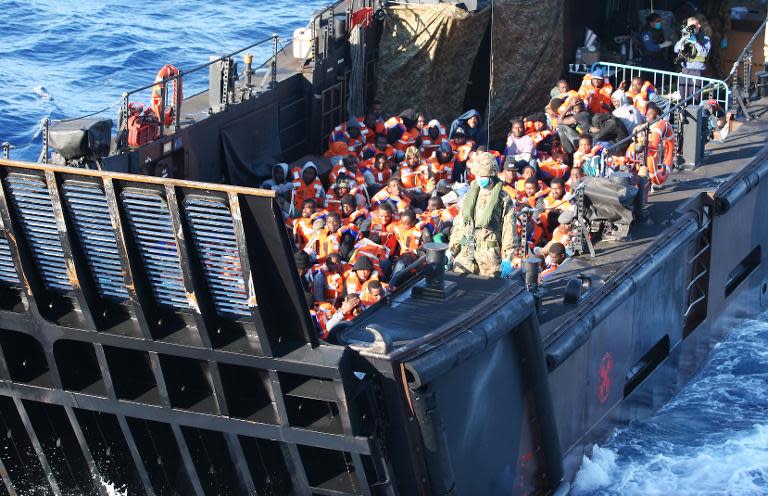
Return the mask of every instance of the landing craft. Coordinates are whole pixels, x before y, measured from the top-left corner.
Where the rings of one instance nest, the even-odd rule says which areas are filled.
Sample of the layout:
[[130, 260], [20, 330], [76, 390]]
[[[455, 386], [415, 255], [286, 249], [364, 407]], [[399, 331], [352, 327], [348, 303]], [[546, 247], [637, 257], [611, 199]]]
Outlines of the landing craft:
[[[489, 9], [465, 4], [386, 5], [354, 0], [320, 10], [283, 50], [273, 37], [274, 57], [259, 71], [247, 54], [241, 69], [235, 59], [255, 45], [163, 79], [155, 105], [166, 122], [159, 126], [133, 102], [149, 102], [155, 83], [125, 95], [114, 140], [109, 118], [48, 123], [40, 164], [0, 160], [0, 429], [1, 493], [26, 494], [45, 486], [52, 494], [102, 494], [104, 479], [135, 494], [565, 494], [584, 454], [618, 425], [653, 413], [695, 374], [732, 321], [759, 313], [768, 303], [768, 278], [762, 252], [768, 228], [760, 209], [766, 200], [766, 121], [751, 118], [765, 108], [765, 100], [748, 102], [735, 70], [726, 81], [702, 80], [703, 90], [665, 112], [685, 138], [681, 157], [696, 167], [674, 172], [672, 183], [652, 197], [646, 213], [635, 209], [636, 188], [623, 176], [590, 179], [579, 190], [575, 256], [542, 286], [531, 268], [505, 280], [445, 273], [444, 246], [427, 246], [427, 254], [393, 277], [391, 295], [320, 341], [310, 317], [275, 194], [250, 187], [279, 161], [324, 163], [319, 156], [332, 129], [374, 99], [393, 99], [393, 108], [432, 104], [429, 113], [455, 115], [489, 95], [465, 83], [488, 70], [487, 50], [477, 38], [471, 66], [455, 81], [431, 75], [408, 23], [426, 15], [438, 16], [451, 26], [430, 57], [443, 60], [454, 42], [467, 46], [467, 33], [490, 25]], [[743, 121], [724, 144], [705, 144], [708, 101], [739, 106]], [[552, 35], [545, 49], [555, 53], [552, 74], [535, 77], [554, 82], [560, 77], [563, 47], [556, 30], [541, 30]], [[600, 69], [615, 84], [642, 70], [599, 60], [590, 70]], [[539, 2], [495, 3], [494, 16], [540, 12]], [[208, 78], [208, 90], [181, 100], [183, 84], [200, 76]], [[516, 108], [504, 97], [498, 72], [490, 110]], [[430, 84], [400, 89], [395, 82], [410, 72]], [[659, 92], [666, 95], [679, 84], [657, 70]], [[509, 37], [501, 22], [487, 40]], [[396, 59], [385, 55], [412, 45]], [[459, 78], [461, 94], [447, 91]], [[544, 8], [546, 20], [562, 19]], [[641, 212], [650, 222], [635, 222]]]

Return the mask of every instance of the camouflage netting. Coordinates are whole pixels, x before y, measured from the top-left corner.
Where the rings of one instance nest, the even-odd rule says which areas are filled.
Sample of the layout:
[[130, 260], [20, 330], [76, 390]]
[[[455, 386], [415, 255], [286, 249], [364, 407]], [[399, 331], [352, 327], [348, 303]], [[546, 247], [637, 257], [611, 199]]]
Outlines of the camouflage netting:
[[[463, 104], [471, 71], [476, 57], [489, 55], [477, 53], [491, 20], [490, 7], [476, 13], [469, 13], [451, 4], [414, 5], [395, 5], [389, 8], [380, 47], [377, 77], [377, 97], [391, 113], [407, 108], [413, 108], [448, 125], [453, 119], [464, 111]], [[491, 113], [491, 138], [498, 140], [507, 134], [510, 118], [541, 110], [547, 101], [549, 92], [561, 75], [563, 67], [563, 0], [495, 0], [493, 27], [494, 68]]]
[[414, 5], [389, 6], [380, 46], [377, 73], [377, 97], [391, 114], [403, 109], [412, 108], [424, 113], [431, 118], [438, 118], [446, 125], [450, 124], [450, 119], [460, 114], [472, 65], [488, 24], [489, 12], [471, 14], [451, 4]]
[[563, 0], [527, 0], [511, 1], [496, 0], [493, 33], [493, 47], [494, 55], [491, 109], [491, 142], [503, 138], [509, 130], [511, 118], [543, 110], [549, 99], [550, 90], [562, 76], [564, 64]]

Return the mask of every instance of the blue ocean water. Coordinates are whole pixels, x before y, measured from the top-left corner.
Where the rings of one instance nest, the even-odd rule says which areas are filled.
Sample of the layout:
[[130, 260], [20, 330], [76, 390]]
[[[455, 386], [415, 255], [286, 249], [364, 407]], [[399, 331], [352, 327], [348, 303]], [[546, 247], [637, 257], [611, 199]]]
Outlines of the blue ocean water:
[[727, 339], [716, 346], [707, 364], [687, 386], [655, 415], [616, 431], [606, 443], [595, 447], [590, 458], [585, 458], [574, 484], [574, 494], [611, 496], [630, 495], [768, 495], [768, 351], [764, 345], [768, 340], [768, 314], [763, 314], [755, 320], [744, 321], [728, 335]]
[[[185, 70], [208, 61], [210, 55], [221, 55], [251, 44], [276, 33], [287, 41], [295, 29], [306, 25], [313, 11], [329, 3], [316, 0], [224, 0], [213, 2], [198, 0], [178, 0], [171, 2], [104, 0], [81, 1], [71, 0], [2, 0], [0, 4], [4, 21], [0, 36], [0, 141], [8, 141], [13, 145], [12, 158], [35, 161], [40, 151], [40, 137], [37, 132], [43, 118], [61, 119], [79, 116], [118, 103], [123, 92], [152, 83], [158, 70], [168, 62]], [[207, 86], [207, 71], [202, 72], [185, 82], [184, 94], [192, 94]], [[267, 59], [272, 51], [268, 43], [251, 50], [255, 66]], [[102, 115], [116, 120], [117, 107]], [[145, 93], [143, 102], [150, 103]]]
[[[97, 0], [86, 2], [70, 0], [3, 0], [0, 4], [5, 22], [0, 34], [0, 141], [9, 141], [15, 146], [11, 157], [35, 161], [40, 149], [39, 122], [46, 117], [57, 119], [75, 117], [118, 103], [123, 91], [151, 83], [158, 69], [169, 62], [185, 70], [208, 60], [208, 56], [224, 54], [276, 33], [285, 38], [296, 28], [305, 25], [312, 11], [328, 3], [314, 0], [222, 0], [218, 2], [187, 0], [168, 2]], [[768, 316], [760, 320], [743, 322], [714, 353], [710, 362], [691, 384], [655, 416], [618, 431], [585, 462], [574, 485], [576, 494], [728, 494], [741, 495], [768, 494], [768, 350]], [[206, 73], [186, 83], [185, 94], [204, 88]], [[258, 64], [270, 55], [269, 44], [251, 50]], [[116, 108], [104, 114], [114, 119]]]

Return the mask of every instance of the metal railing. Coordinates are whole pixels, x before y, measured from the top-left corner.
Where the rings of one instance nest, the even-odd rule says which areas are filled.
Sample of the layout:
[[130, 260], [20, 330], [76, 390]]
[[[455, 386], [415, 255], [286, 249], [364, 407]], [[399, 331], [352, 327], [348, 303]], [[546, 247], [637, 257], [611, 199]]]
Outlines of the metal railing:
[[[181, 87], [184, 77], [207, 68], [214, 64], [227, 61], [231, 63], [231, 58], [252, 48], [271, 42], [272, 46], [272, 56], [259, 66], [254, 68], [249, 67], [252, 57], [248, 56], [244, 73], [246, 85], [251, 86], [250, 79], [254, 72], [270, 65], [268, 74], [270, 78], [264, 89], [274, 89], [277, 85], [277, 58], [280, 52], [284, 51], [285, 47], [280, 48], [280, 38], [276, 33], [271, 36], [187, 70], [179, 70], [178, 74], [164, 79], [123, 93], [120, 103], [117, 127], [119, 151], [125, 150], [127, 143], [127, 125], [131, 97], [147, 90], [152, 91], [155, 87], [160, 86], [161, 103], [159, 110], [159, 137], [163, 137], [165, 133], [164, 116], [168, 85], [176, 83]], [[50, 151], [49, 144], [49, 133], [50, 125], [54, 122], [66, 122], [100, 114], [114, 108], [118, 104], [114, 104], [105, 108], [80, 117], [53, 121], [47, 118], [42, 121], [41, 126], [42, 142], [38, 162], [43, 163], [48, 163]], [[177, 133], [181, 126], [181, 92], [176, 90], [173, 104], [176, 110], [173, 119], [173, 132]], [[3, 158], [9, 158], [9, 151], [13, 146], [2, 144]], [[226, 104], [232, 103], [227, 99]]]
[[[159, 111], [160, 117], [160, 124], [159, 129], [160, 137], [164, 136], [165, 128], [164, 122], [165, 104], [169, 84], [173, 84], [178, 81], [178, 86], [182, 84], [184, 77], [207, 68], [216, 63], [230, 61], [233, 57], [250, 49], [271, 42], [272, 44], [272, 57], [261, 65], [253, 70], [257, 70], [270, 64], [270, 80], [267, 87], [271, 89], [277, 86], [277, 58], [280, 51], [279, 46], [280, 37], [276, 34], [273, 35], [232, 52], [199, 65], [187, 70], [179, 70], [178, 74], [163, 79], [159, 82], [155, 82], [124, 93], [122, 97], [122, 104], [119, 117], [118, 133], [127, 130], [127, 121], [131, 96], [147, 90], [154, 90], [159, 84], [161, 100]], [[174, 116], [173, 127], [174, 134], [180, 129], [181, 114], [180, 110], [182, 102], [180, 101], [181, 91], [174, 91], [175, 100], [174, 104], [176, 111]]]
[[678, 91], [685, 97], [687, 87], [691, 92], [690, 88], [700, 88], [704, 86], [711, 86], [711, 91], [702, 93], [689, 104], [698, 105], [710, 98], [716, 100], [725, 111], [729, 110], [731, 91], [726, 81], [710, 78], [689, 75], [668, 71], [652, 69], [642, 67], [599, 61], [592, 65], [590, 73], [601, 68], [604, 75], [615, 79], [616, 87], [624, 80], [629, 85], [633, 77], [639, 77], [645, 81], [650, 81], [659, 95], [666, 96]]

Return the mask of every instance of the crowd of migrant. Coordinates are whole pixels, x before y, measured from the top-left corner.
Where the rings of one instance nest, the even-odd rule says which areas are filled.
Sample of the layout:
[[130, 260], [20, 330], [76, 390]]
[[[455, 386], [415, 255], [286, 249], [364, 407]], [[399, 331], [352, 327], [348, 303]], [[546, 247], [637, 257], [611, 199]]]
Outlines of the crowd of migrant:
[[[557, 83], [543, 112], [513, 120], [505, 144], [498, 150], [489, 148], [487, 132], [478, 111], [470, 110], [446, 127], [440, 122], [409, 110], [392, 117], [384, 114], [380, 103], [374, 102], [365, 116], [341, 124], [330, 133], [327, 155], [333, 165], [324, 182], [312, 161], [291, 170], [287, 164], [278, 164], [264, 187], [275, 191], [297, 250], [295, 260], [321, 337], [326, 338], [338, 322], [350, 320], [386, 295], [391, 278], [422, 256], [425, 242], [447, 242], [449, 262], [454, 271], [506, 278], [532, 252], [542, 259], [540, 281], [546, 281], [573, 252], [571, 228], [578, 211], [573, 196], [583, 178], [616, 170], [629, 171], [644, 189], [662, 185], [672, 170], [674, 151], [672, 126], [665, 120], [653, 121], [662, 113], [654, 101], [655, 88], [639, 78], [620, 83], [615, 91], [608, 78], [597, 72], [585, 76], [579, 88], [572, 90], [564, 79]], [[649, 126], [648, 132], [636, 132], [634, 140], [623, 140], [639, 126]]]

